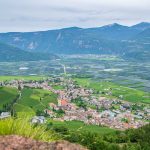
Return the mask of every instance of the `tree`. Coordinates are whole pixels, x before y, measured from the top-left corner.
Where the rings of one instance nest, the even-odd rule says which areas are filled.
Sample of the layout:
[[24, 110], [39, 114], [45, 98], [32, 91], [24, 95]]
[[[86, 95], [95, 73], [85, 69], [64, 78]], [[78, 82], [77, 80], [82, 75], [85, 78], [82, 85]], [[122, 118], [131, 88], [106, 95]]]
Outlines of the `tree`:
[[44, 112], [40, 110], [37, 110], [36, 113], [37, 117], [38, 116], [44, 115]]
[[68, 134], [68, 128], [64, 126], [55, 126], [54, 125], [53, 130], [64, 135]]

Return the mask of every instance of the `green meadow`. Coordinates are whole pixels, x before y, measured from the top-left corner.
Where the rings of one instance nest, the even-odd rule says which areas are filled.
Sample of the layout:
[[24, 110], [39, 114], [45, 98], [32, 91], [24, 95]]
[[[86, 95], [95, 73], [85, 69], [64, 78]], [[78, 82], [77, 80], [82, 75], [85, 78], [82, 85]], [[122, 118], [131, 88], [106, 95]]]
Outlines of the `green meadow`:
[[[53, 103], [57, 104], [57, 95], [47, 90], [39, 89], [25, 88], [20, 92], [22, 93], [20, 98], [16, 100], [18, 101], [13, 105], [14, 111], [20, 114], [24, 114], [30, 115], [28, 114], [35, 115], [36, 111], [42, 111], [46, 108], [47, 108], [49, 103]], [[6, 87], [0, 87], [0, 110], [3, 110], [3, 106], [6, 104], [8, 104], [12, 103], [14, 99], [18, 96], [18, 90], [16, 88]]]
[[3, 108], [3, 105], [8, 104], [12, 102], [13, 102], [13, 100], [17, 97], [18, 93], [18, 90], [16, 88], [6, 87], [0, 87], [0, 110], [4, 109]]
[[59, 85], [55, 85], [51, 87], [53, 87], [53, 89], [58, 90], [63, 90], [65, 88], [63, 86]]
[[65, 122], [58, 121], [51, 120], [47, 121], [52, 123], [52, 127], [65, 127], [71, 131], [84, 131], [82, 132], [86, 131], [94, 133], [98, 133], [102, 135], [104, 134], [113, 133], [115, 132], [115, 130], [107, 127], [102, 127], [95, 125], [87, 125], [80, 121], [63, 121]]
[[[99, 82], [94, 81], [88, 78], [74, 78], [74, 81], [76, 81], [76, 83], [82, 86], [93, 89], [96, 91], [101, 91], [99, 92], [104, 93], [100, 95], [110, 97], [119, 98], [120, 95], [123, 95], [123, 100], [129, 101], [131, 102], [135, 102], [150, 103], [150, 93], [146, 92], [136, 89], [123, 86], [110, 82], [105, 81]], [[105, 95], [105, 93], [106, 93], [111, 90], [112, 94], [111, 96]]]
[[40, 76], [0, 76], [0, 81], [4, 81], [17, 80], [37, 80], [35, 81], [41, 80], [46, 77]]
[[42, 111], [46, 108], [47, 108], [49, 103], [55, 103], [56, 105], [57, 101], [57, 95], [47, 90], [39, 89], [25, 88], [20, 92], [22, 93], [21, 97], [18, 101], [17, 104], [14, 105], [15, 110], [18, 112], [25, 112], [29, 113], [28, 112], [32, 113], [37, 111], [39, 111], [37, 110]]

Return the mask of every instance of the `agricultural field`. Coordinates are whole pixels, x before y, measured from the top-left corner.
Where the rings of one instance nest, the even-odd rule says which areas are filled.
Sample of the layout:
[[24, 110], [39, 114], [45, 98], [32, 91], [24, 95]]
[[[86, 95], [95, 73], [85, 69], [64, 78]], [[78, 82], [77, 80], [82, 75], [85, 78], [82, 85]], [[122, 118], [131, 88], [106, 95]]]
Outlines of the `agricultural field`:
[[[107, 81], [101, 81], [97, 82], [93, 80], [92, 80], [89, 78], [74, 78], [74, 79], [76, 82], [78, 84], [85, 87], [93, 89], [97, 92], [103, 93], [101, 95], [103, 96], [119, 98], [120, 95], [122, 95], [122, 99], [127, 101], [134, 102], [150, 103], [150, 93], [146, 92], [145, 92], [141, 90], [136, 89], [123, 86]], [[111, 91], [112, 94], [108, 96], [104, 94], [108, 92], [109, 91]]]
[[[93, 78], [97, 80], [108, 80], [119, 85], [125, 86], [126, 87], [135, 88], [142, 91], [149, 92], [150, 90], [150, 63], [136, 61], [126, 60], [118, 58], [118, 56], [104, 55], [61, 55], [59, 60], [37, 61], [31, 61], [26, 62], [26, 61], [18, 63], [16, 62], [0, 62], [0, 76], [2, 76], [0, 79], [4, 78], [4, 80], [9, 77], [4, 77], [6, 76], [28, 76], [32, 78], [33, 80], [36, 78], [48, 76], [61, 76], [64, 74], [64, 70], [63, 66], [65, 66], [67, 75], [80, 77], [81, 76], [88, 77], [86, 76]], [[20, 69], [22, 68], [28, 68], [26, 69]]]
[[47, 108], [49, 103], [57, 103], [57, 95], [49, 91], [41, 89], [33, 89], [29, 88], [25, 88], [20, 92], [22, 93], [21, 97], [18, 101], [18, 103], [14, 105], [14, 107], [17, 113], [18, 112], [28, 112], [32, 113], [34, 112], [36, 113], [38, 111], [42, 111], [46, 108]]
[[55, 85], [51, 87], [53, 87], [53, 89], [58, 90], [63, 90], [65, 88], [63, 86], [59, 85]]
[[0, 81], [4, 81], [17, 80], [37, 80], [35, 81], [41, 80], [46, 77], [42, 76], [0, 76]]
[[80, 121], [66, 121], [62, 122], [60, 121], [48, 120], [48, 123], [52, 123], [52, 128], [59, 127], [65, 127], [70, 131], [81, 131], [79, 130], [84, 131], [89, 131], [89, 132], [101, 134], [101, 135], [115, 132], [115, 130], [107, 127], [102, 127], [94, 125], [87, 125]]
[[15, 103], [13, 107], [13, 110], [17, 113], [17, 117], [21, 117], [22, 118], [27, 117], [31, 117], [36, 115], [36, 112], [31, 108], [27, 106], [16, 103]]
[[16, 88], [4, 87], [0, 87], [0, 110], [3, 110], [3, 106], [7, 104], [10, 104], [12, 101], [13, 103], [13, 101], [18, 95], [18, 90]]

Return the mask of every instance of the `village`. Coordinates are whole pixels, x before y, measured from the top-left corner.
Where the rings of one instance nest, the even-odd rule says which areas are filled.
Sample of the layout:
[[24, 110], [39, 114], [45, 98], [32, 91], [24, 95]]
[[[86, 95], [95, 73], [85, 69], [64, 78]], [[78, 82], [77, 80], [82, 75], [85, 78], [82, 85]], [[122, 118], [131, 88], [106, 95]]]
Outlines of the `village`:
[[[125, 130], [131, 128], [138, 128], [148, 123], [150, 119], [150, 109], [148, 105], [141, 104], [137, 104], [125, 101], [115, 98], [109, 98], [99, 95], [98, 96], [94, 94], [94, 90], [85, 88], [77, 84], [73, 79], [64, 77], [55, 77], [51, 78], [45, 79], [41, 81], [34, 81], [14, 80], [5, 82], [1, 82], [0, 85], [3, 86], [15, 87], [20, 90], [26, 87], [31, 88], [38, 88], [48, 90], [58, 95], [57, 104], [49, 103], [49, 107], [45, 108], [44, 113], [48, 115], [48, 117], [54, 120], [61, 121], [74, 121], [72, 120], [82, 121], [86, 124], [92, 124], [100, 126], [106, 126], [112, 128], [121, 130]], [[38, 122], [45, 123], [45, 116], [35, 116], [32, 120], [33, 123]], [[53, 88], [54, 85], [64, 87], [61, 89], [57, 89]], [[57, 110], [61, 110], [62, 114], [57, 116]], [[1, 118], [3, 118], [6, 113], [1, 114]], [[108, 93], [112, 92], [110, 90]], [[9, 114], [6, 115], [9, 116]], [[21, 92], [20, 95], [21, 97]]]

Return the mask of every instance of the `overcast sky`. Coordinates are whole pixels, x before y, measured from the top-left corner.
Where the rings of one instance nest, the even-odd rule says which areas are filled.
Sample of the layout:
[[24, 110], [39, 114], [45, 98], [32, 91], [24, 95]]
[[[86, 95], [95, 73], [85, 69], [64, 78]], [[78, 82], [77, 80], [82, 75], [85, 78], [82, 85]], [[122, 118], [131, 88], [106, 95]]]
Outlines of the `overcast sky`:
[[72, 26], [85, 27], [97, 27], [102, 25], [115, 23], [115, 22], [126, 25], [130, 25], [135, 24], [139, 22], [150, 22], [150, 0], [0, 0], [0, 32], [17, 31], [32, 31], [41, 30], [54, 29], [68, 27]]

